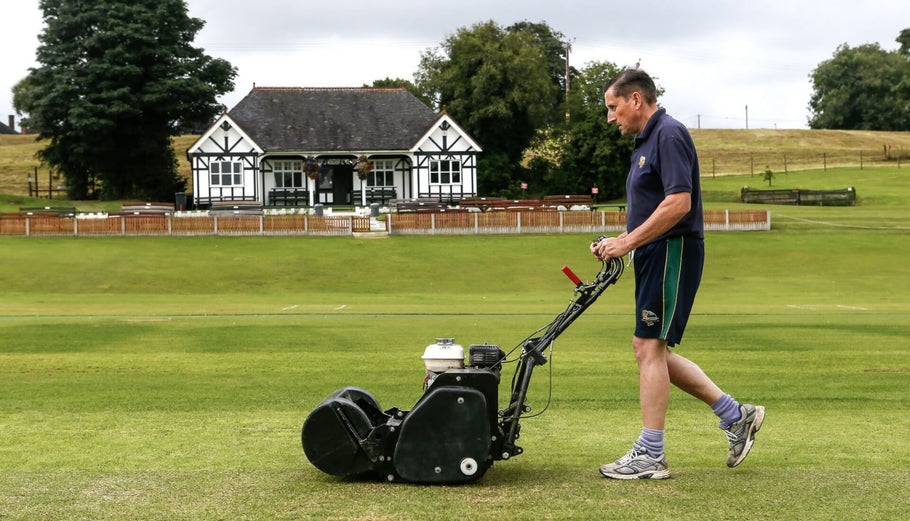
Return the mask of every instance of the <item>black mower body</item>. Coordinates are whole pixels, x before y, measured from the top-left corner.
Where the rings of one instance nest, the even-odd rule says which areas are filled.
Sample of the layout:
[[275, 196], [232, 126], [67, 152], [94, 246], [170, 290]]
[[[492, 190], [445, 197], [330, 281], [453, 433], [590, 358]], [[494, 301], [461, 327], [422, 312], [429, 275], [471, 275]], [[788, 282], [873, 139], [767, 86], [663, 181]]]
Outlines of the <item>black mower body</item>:
[[499, 374], [489, 369], [466, 368], [450, 370], [439, 374], [411, 411], [393, 409], [382, 411], [376, 399], [366, 391], [353, 387], [344, 388], [333, 393], [310, 413], [303, 426], [302, 439], [304, 451], [314, 466], [331, 475], [348, 476], [372, 473], [384, 480], [426, 483], [453, 483], [473, 481], [481, 477], [492, 464], [494, 458], [492, 450], [502, 438], [497, 419]]

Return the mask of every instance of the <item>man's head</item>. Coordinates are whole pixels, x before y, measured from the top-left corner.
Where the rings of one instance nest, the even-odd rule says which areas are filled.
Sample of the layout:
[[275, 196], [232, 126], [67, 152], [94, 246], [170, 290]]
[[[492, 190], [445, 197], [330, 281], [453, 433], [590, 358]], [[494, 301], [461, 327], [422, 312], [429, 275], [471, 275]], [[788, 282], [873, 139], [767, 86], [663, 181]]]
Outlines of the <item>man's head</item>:
[[657, 109], [657, 90], [653, 81], [649, 75], [640, 69], [627, 69], [606, 82], [604, 98], [608, 113], [608, 123], [616, 123], [623, 134], [635, 135], [641, 132], [649, 119]]

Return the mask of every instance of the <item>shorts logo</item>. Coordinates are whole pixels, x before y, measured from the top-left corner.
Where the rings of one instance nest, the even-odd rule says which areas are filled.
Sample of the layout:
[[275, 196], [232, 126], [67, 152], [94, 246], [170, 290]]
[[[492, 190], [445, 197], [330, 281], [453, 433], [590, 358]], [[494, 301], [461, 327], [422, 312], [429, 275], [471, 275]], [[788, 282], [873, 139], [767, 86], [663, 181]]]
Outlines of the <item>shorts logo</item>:
[[638, 167], [641, 168], [645, 165], [646, 159], [647, 158], [643, 155], [641, 155], [638, 162]]
[[641, 320], [643, 323], [649, 327], [653, 327], [657, 323], [661, 320], [660, 319], [657, 314], [649, 310], [642, 310], [641, 315], [642, 315]]

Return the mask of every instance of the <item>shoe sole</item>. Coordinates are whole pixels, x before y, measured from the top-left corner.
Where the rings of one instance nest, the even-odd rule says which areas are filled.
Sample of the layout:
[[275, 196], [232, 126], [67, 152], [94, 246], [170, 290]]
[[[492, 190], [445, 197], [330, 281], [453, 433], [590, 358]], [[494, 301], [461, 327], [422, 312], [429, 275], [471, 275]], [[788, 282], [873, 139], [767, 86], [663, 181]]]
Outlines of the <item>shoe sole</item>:
[[760, 429], [764, 420], [765, 408], [762, 406], [756, 406], [755, 417], [749, 432], [746, 443], [742, 452], [736, 460], [732, 464], [728, 464], [728, 467], [733, 468], [739, 465], [744, 460], [751, 450], [755, 440], [755, 435]]
[[668, 468], [663, 470], [655, 471], [646, 471], [635, 474], [625, 475], [627, 474], [621, 474], [607, 473], [602, 470], [599, 470], [601, 475], [610, 479], [626, 480], [645, 479], [656, 479], [654, 480], [667, 479], [670, 477], [670, 472]]

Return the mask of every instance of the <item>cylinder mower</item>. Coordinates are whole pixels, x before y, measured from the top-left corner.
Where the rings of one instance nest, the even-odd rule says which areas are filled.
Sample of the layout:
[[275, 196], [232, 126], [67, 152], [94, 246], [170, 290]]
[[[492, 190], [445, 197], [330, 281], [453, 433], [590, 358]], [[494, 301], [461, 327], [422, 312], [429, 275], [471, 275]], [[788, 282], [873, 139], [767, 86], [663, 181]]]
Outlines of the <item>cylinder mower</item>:
[[[302, 444], [305, 455], [314, 466], [326, 473], [337, 476], [372, 475], [380, 480], [422, 483], [457, 483], [478, 480], [497, 460], [507, 460], [524, 452], [516, 443], [520, 435], [522, 416], [531, 412], [526, 400], [533, 369], [547, 363], [546, 351], [558, 336], [598, 298], [604, 290], [620, 278], [623, 267], [620, 259], [605, 260], [592, 282], [584, 283], [566, 266], [562, 270], [575, 284], [575, 290], [567, 308], [551, 322], [537, 330], [506, 353], [497, 345], [477, 344], [469, 346], [468, 364], [464, 364], [464, 350], [450, 339], [440, 339], [426, 349], [423, 357], [427, 371], [424, 383], [424, 393], [411, 410], [391, 409], [383, 410], [374, 396], [358, 387], [346, 387], [333, 392], [308, 415], [302, 427]], [[502, 365], [516, 363], [508, 405], [498, 410], [498, 392]], [[512, 356], [520, 348], [520, 355]]]

